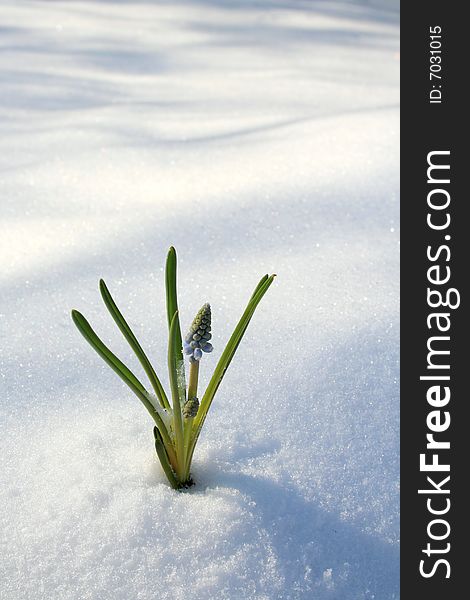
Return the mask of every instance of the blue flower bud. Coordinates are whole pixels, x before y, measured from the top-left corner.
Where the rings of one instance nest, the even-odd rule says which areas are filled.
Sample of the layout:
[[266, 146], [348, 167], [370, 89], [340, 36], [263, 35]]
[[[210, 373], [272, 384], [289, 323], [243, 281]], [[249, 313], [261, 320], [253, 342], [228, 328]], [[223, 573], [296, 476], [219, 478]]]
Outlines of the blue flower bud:
[[207, 302], [198, 312], [183, 342], [183, 350], [185, 354], [189, 355], [190, 362], [193, 363], [200, 360], [202, 356], [202, 351], [207, 352], [211, 352], [213, 348], [212, 345], [208, 341], [212, 337], [210, 333], [211, 329], [211, 311], [210, 306]]
[[182, 413], [184, 418], [194, 418], [197, 414], [199, 406], [199, 401], [197, 397], [194, 397], [189, 399], [185, 402], [183, 406]]

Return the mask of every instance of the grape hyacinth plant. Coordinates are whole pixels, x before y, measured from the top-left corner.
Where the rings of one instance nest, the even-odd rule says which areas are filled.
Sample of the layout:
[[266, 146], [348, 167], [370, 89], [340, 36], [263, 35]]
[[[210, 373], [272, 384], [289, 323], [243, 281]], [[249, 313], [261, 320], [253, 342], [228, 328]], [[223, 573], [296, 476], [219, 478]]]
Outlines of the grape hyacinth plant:
[[[208, 303], [204, 304], [195, 317], [183, 341], [181, 334], [176, 287], [177, 261], [175, 248], [171, 247], [167, 256], [165, 277], [167, 317], [169, 330], [168, 355], [168, 367], [171, 397], [171, 403], [153, 367], [122, 314], [116, 305], [104, 281], [100, 279], [100, 291], [106, 307], [140, 362], [152, 386], [153, 393], [149, 392], [126, 365], [102, 342], [83, 315], [76, 310], [72, 310], [72, 319], [81, 333], [94, 349], [131, 389], [141, 401], [154, 420], [154, 436], [156, 452], [169, 483], [175, 489], [187, 488], [193, 484], [190, 471], [194, 450], [210, 406], [226, 371], [260, 301], [274, 280], [275, 275], [265, 275], [257, 285], [215, 368], [206, 390], [199, 401], [198, 394], [199, 367], [203, 354], [212, 352], [211, 335], [211, 309]], [[189, 359], [188, 387], [186, 385], [185, 354]]]

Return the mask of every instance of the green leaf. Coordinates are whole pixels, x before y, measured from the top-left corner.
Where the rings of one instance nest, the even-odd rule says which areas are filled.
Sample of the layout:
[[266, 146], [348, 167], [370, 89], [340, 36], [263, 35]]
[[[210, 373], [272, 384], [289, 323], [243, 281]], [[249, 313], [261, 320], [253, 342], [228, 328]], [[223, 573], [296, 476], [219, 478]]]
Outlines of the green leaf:
[[177, 480], [173, 471], [160, 433], [157, 427], [154, 427], [155, 448], [159, 459], [166, 476], [170, 484], [173, 489], [178, 489], [180, 485]]
[[261, 288], [266, 282], [269, 278], [269, 277], [267, 274], [263, 276], [258, 284], [255, 289], [251, 297], [250, 296], [250, 301], [253, 299]]
[[172, 441], [165, 424], [158, 412], [157, 411], [154, 419], [161, 435], [163, 443], [169, 459], [170, 463], [175, 470], [178, 464], [177, 458], [175, 453], [175, 449]]
[[265, 275], [261, 280], [250, 299], [248, 307], [253, 300], [255, 303], [253, 306], [248, 318], [245, 323], [243, 329], [238, 337], [238, 340], [233, 350], [232, 354], [232, 358], [236, 351], [247, 328], [249, 324], [257, 306], [268, 289], [276, 276], [275, 274], [271, 276]]
[[177, 333], [178, 313], [175, 312], [170, 325], [168, 352], [168, 367], [173, 406], [174, 429], [175, 433], [177, 459], [181, 471], [177, 475], [181, 477], [184, 471], [184, 443], [183, 432], [182, 415], [178, 377], [177, 361], [175, 358], [175, 346], [177, 342]]
[[200, 432], [209, 409], [216, 392], [245, 332], [252, 317], [260, 301], [274, 280], [275, 274], [269, 277], [265, 276], [261, 279], [252, 296], [243, 314], [227, 344], [220, 358], [202, 399], [198, 413], [195, 418], [193, 426], [195, 431], [195, 435], [192, 444], [192, 450], [189, 457], [190, 461]]
[[72, 318], [79, 331], [93, 348], [101, 357], [117, 374], [129, 387], [137, 396], [142, 402], [155, 421], [156, 415], [156, 411], [152, 404], [148, 398], [148, 392], [137, 378], [120, 359], [115, 356], [112, 352], [101, 340], [96, 334], [88, 322], [82, 314], [76, 310], [72, 310]]
[[175, 342], [173, 346], [174, 357], [177, 370], [179, 375], [178, 382], [180, 401], [183, 404], [186, 394], [186, 386], [184, 360], [182, 352], [182, 340], [179, 316], [177, 296], [177, 256], [174, 247], [170, 247], [167, 257], [165, 274], [166, 301], [168, 325], [170, 329], [173, 318], [176, 312], [176, 321]]
[[104, 302], [107, 308], [117, 325], [139, 360], [146, 373], [157, 396], [163, 408], [169, 409], [170, 406], [164, 390], [150, 362], [131, 329], [113, 299], [103, 279], [100, 279], [100, 291]]
[[[177, 291], [177, 257], [174, 247], [170, 247], [167, 257], [165, 274], [166, 294], [167, 317], [168, 321], [168, 326], [170, 329], [173, 316], [178, 312]], [[178, 358], [183, 359], [182, 354], [182, 341], [180, 325], [178, 316], [176, 326], [176, 341], [175, 343], [176, 353], [180, 352]]]

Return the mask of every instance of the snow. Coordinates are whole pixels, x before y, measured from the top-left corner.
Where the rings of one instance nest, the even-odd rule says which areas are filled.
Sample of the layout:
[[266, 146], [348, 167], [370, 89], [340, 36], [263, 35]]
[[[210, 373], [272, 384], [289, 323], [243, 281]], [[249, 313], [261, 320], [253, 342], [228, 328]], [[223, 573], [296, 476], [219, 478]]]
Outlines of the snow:
[[[294, 0], [2, 1], [0, 24], [0, 257], [1, 404], [0, 477], [1, 526], [0, 599], [92, 600], [219, 599], [244, 600], [387, 600], [398, 597], [398, 14], [395, 2], [358, 3]], [[206, 300], [212, 305], [214, 352], [201, 360], [201, 381], [204, 386], [260, 275], [273, 272], [279, 275], [259, 307], [211, 408], [195, 456], [193, 472], [197, 485], [186, 493], [170, 490], [155, 456], [151, 421], [145, 409], [81, 338], [70, 318], [71, 307], [81, 310], [111, 347], [145, 381], [143, 372], [101, 302], [97, 281], [103, 276], [167, 387], [163, 263], [170, 244], [178, 250], [180, 307], [184, 328]]]

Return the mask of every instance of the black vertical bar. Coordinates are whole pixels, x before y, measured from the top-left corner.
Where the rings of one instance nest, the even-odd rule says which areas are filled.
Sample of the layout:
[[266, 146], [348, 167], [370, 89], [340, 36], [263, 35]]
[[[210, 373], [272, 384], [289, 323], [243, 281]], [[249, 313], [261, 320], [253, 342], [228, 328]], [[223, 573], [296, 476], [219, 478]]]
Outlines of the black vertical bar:
[[[465, 371], [470, 370], [469, 353], [466, 347], [467, 323], [465, 312], [468, 293], [469, 262], [467, 206], [470, 202], [470, 195], [464, 184], [468, 169], [465, 164], [469, 152], [464, 142], [469, 126], [464, 88], [470, 69], [465, 64], [470, 53], [467, 47], [468, 29], [463, 13], [464, 3], [429, 0], [425, 2], [403, 2], [401, 10], [401, 126], [402, 130], [401, 171], [401, 221], [402, 249], [401, 272], [402, 313], [401, 346], [401, 599], [459, 599], [467, 595], [466, 534], [468, 527], [464, 511], [469, 502], [465, 490], [468, 449], [465, 438], [470, 439], [465, 409], [470, 400], [464, 386]], [[460, 294], [460, 306], [456, 308], [441, 306], [432, 309], [428, 300], [428, 289], [440, 291], [443, 296], [452, 288], [451, 303], [455, 304]], [[432, 336], [448, 336], [450, 340], [435, 340], [430, 347], [450, 350], [450, 354], [432, 357], [434, 363], [451, 368], [429, 369], [427, 344]], [[447, 406], [431, 406], [427, 398], [429, 387], [440, 385], [440, 394], [448, 387], [451, 395]], [[436, 453], [439, 464], [450, 464], [450, 471], [421, 471], [419, 455], [424, 453], [428, 464]], [[427, 434], [434, 434], [434, 440], [450, 442], [450, 449], [427, 449]], [[451, 168], [432, 170], [429, 183], [427, 175], [429, 153], [435, 151], [450, 153], [433, 155], [432, 161]], [[436, 318], [428, 317], [433, 313], [447, 314], [438, 321], [442, 327], [450, 322], [449, 331], [439, 331]], [[449, 427], [440, 433], [433, 432], [428, 426], [444, 426], [447, 416], [451, 419]], [[428, 206], [428, 195], [431, 191], [431, 204], [445, 204], [449, 196], [449, 206], [441, 210]], [[450, 218], [449, 227], [434, 230], [427, 222], [429, 213], [432, 224], [440, 226]], [[450, 380], [420, 380], [420, 376], [450, 376]], [[450, 493], [418, 493], [419, 489], [433, 491], [436, 485]], [[448, 283], [430, 283], [429, 277], [441, 280], [450, 273]], [[441, 514], [431, 514], [429, 507], [436, 511], [450, 510]], [[435, 293], [430, 302], [439, 303]], [[428, 273], [428, 269], [437, 265], [438, 269]], [[441, 485], [448, 475], [451, 480]]]

